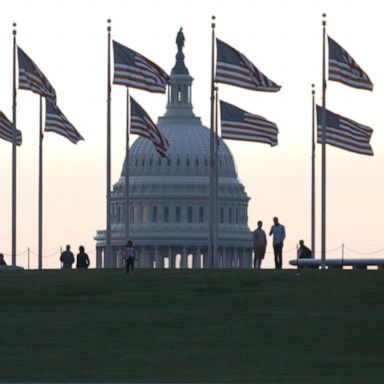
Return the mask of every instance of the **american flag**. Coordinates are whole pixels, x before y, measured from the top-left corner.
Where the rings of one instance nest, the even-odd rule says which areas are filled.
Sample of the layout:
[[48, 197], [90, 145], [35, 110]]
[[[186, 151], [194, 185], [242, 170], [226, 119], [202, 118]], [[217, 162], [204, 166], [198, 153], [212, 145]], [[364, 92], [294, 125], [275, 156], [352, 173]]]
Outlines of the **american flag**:
[[258, 142], [272, 145], [273, 146], [277, 145], [278, 128], [275, 124], [260, 116], [249, 113], [233, 105], [223, 101], [220, 101], [221, 123], [221, 137], [224, 139]]
[[[12, 143], [13, 141], [13, 125], [8, 119], [4, 113], [0, 111], [0, 138], [1, 138]], [[20, 146], [22, 142], [22, 136], [21, 131], [20, 131], [16, 129], [16, 144]]]
[[167, 157], [166, 154], [169, 144], [166, 138], [162, 134], [158, 128], [151, 119], [142, 107], [130, 96], [131, 104], [131, 133], [137, 134], [147, 139], [151, 140], [154, 145], [156, 150], [160, 155], [162, 157]]
[[[373, 131], [370, 127], [362, 125], [354, 121], [332, 112], [326, 109], [325, 140], [326, 143], [345, 150], [361, 154], [373, 156], [373, 151], [369, 143]], [[323, 143], [322, 130], [322, 108], [317, 105], [317, 143]]]
[[215, 81], [252, 90], [259, 91], [275, 92], [279, 91], [281, 87], [269, 79], [262, 73], [241, 53], [219, 39], [216, 39], [217, 45], [217, 60]]
[[57, 105], [52, 103], [46, 98], [46, 109], [45, 132], [54, 132], [65, 137], [75, 144], [80, 140], [84, 140], [80, 133], [76, 129], [68, 120], [66, 117], [57, 106]]
[[114, 76], [113, 83], [116, 84], [140, 89], [157, 93], [165, 93], [169, 78], [168, 74], [156, 64], [140, 54], [114, 41], [113, 40], [114, 58]]
[[19, 46], [18, 48], [19, 78], [19, 89], [29, 90], [42, 96], [45, 97], [55, 103], [56, 101], [56, 94], [55, 90], [45, 76], [37, 66], [26, 54]]
[[337, 81], [349, 86], [356, 88], [369, 90], [373, 90], [373, 85], [368, 76], [348, 53], [348, 52], [332, 39], [328, 35], [329, 61], [328, 78], [333, 81]]

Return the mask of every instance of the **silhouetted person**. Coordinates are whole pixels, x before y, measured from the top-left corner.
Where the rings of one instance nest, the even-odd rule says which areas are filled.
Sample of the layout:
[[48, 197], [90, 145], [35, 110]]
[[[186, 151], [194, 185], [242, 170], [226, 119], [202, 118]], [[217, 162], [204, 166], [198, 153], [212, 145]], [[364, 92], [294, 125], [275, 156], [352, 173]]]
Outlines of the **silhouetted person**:
[[86, 254], [83, 246], [80, 246], [79, 248], [79, 252], [76, 257], [76, 268], [79, 269], [87, 269], [89, 266], [90, 265], [90, 261], [88, 255]]
[[307, 259], [312, 258], [312, 251], [308, 247], [304, 245], [304, 241], [302, 240], [300, 240], [299, 243], [300, 246], [298, 250], [298, 259]]
[[0, 255], [0, 266], [5, 266], [7, 265], [4, 259], [4, 256], [1, 252]]
[[73, 264], [75, 260], [74, 255], [70, 250], [70, 245], [67, 245], [66, 248], [67, 249], [63, 252], [62, 253], [60, 257], [60, 261], [62, 262], [62, 268], [65, 269], [71, 269]]
[[128, 274], [131, 270], [132, 273], [134, 269], [134, 263], [136, 256], [132, 241], [128, 241], [124, 247], [123, 253], [126, 264], [126, 271]]
[[262, 260], [263, 260], [265, 255], [267, 243], [266, 233], [265, 232], [262, 228], [262, 221], [258, 221], [257, 224], [257, 229], [253, 232], [254, 250], [254, 268], [256, 269], [260, 269]]
[[273, 217], [274, 226], [273, 224], [269, 233], [269, 236], [273, 235], [273, 247], [274, 251], [275, 267], [277, 269], [281, 269], [282, 267], [283, 260], [282, 259], [282, 254], [283, 244], [285, 237], [285, 227], [279, 223], [279, 221], [277, 217]]

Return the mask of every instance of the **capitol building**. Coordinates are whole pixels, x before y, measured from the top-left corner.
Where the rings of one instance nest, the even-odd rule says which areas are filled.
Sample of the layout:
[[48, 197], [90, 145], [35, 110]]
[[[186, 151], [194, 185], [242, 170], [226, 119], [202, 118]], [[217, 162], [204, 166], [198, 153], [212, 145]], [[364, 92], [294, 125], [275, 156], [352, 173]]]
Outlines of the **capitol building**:
[[[168, 158], [161, 158], [150, 140], [140, 137], [135, 140], [129, 151], [129, 234], [136, 250], [137, 260], [136, 265], [141, 268], [209, 268], [213, 266], [217, 268], [250, 268], [252, 264], [252, 251], [253, 247], [252, 234], [248, 226], [248, 204], [249, 198], [238, 178], [233, 157], [225, 142], [220, 139], [218, 153], [218, 229], [217, 252], [214, 261], [210, 260], [208, 249], [209, 241], [209, 158], [210, 131], [193, 112], [192, 99], [192, 79], [184, 62], [182, 47], [179, 43], [176, 62], [171, 72], [168, 90], [168, 100], [165, 115], [158, 118], [157, 126], [169, 143], [167, 154]], [[122, 266], [122, 249], [125, 242], [124, 194], [125, 186], [125, 160], [120, 178], [113, 187], [111, 199], [112, 222], [111, 226], [112, 248], [112, 267]], [[98, 230], [96, 236], [96, 268], [103, 268], [104, 260], [106, 241], [106, 230]]]

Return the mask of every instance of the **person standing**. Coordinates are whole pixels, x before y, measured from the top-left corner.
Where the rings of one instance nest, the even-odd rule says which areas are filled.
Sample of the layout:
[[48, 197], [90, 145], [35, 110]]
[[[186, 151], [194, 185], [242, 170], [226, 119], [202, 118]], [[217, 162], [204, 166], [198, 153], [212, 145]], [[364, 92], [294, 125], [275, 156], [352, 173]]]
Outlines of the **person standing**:
[[134, 262], [136, 257], [135, 252], [135, 250], [133, 246], [133, 242], [132, 241], [128, 241], [124, 247], [124, 256], [126, 264], [126, 272], [127, 274], [131, 271], [132, 273], [134, 269]]
[[60, 260], [62, 264], [62, 269], [71, 269], [73, 264], [75, 260], [74, 258], [74, 254], [70, 251], [70, 245], [66, 245], [66, 251], [62, 252], [61, 257], [60, 255]]
[[285, 227], [279, 223], [279, 221], [277, 217], [273, 217], [274, 226], [273, 224], [269, 233], [269, 236], [273, 235], [273, 247], [274, 251], [275, 267], [277, 269], [281, 269], [282, 267], [283, 260], [282, 259], [282, 255], [283, 243], [286, 235], [285, 231]]
[[264, 258], [266, 250], [267, 242], [266, 234], [264, 230], [262, 228], [262, 221], [258, 221], [257, 224], [257, 229], [253, 232], [254, 250], [254, 268], [256, 269], [260, 269], [261, 267], [261, 263]]
[[80, 246], [79, 249], [79, 253], [77, 254], [76, 261], [76, 268], [79, 269], [86, 269], [88, 268], [90, 264], [90, 260], [88, 256], [85, 252], [85, 250], [83, 246]]

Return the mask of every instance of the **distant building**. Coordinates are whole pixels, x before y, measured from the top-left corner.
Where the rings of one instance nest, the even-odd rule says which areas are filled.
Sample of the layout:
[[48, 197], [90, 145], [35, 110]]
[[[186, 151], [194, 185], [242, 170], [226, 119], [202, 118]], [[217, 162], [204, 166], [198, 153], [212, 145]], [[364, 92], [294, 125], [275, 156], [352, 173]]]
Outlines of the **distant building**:
[[[239, 267], [244, 268], [251, 267], [252, 235], [247, 223], [248, 219], [247, 211], [249, 198], [238, 178], [233, 158], [230, 151], [224, 141], [220, 140], [219, 153], [218, 251], [215, 261], [209, 260], [208, 247], [209, 187], [209, 144], [210, 132], [193, 113], [192, 102], [192, 79], [184, 62], [182, 45], [178, 44], [179, 49], [176, 58], [176, 64], [172, 70], [168, 90], [168, 101], [165, 116], [159, 117], [157, 125], [169, 142], [168, 159], [159, 157], [150, 140], [138, 137], [130, 148], [129, 157], [130, 181], [130, 237], [133, 241], [138, 255], [138, 266], [142, 268], [209, 268], [213, 265], [219, 268]], [[124, 243], [124, 190], [125, 186], [124, 166], [119, 181], [114, 185], [111, 199], [112, 221], [112, 266], [121, 266], [121, 250]], [[96, 263], [98, 268], [103, 267], [106, 241], [106, 231], [98, 231], [95, 238], [97, 247]]]

